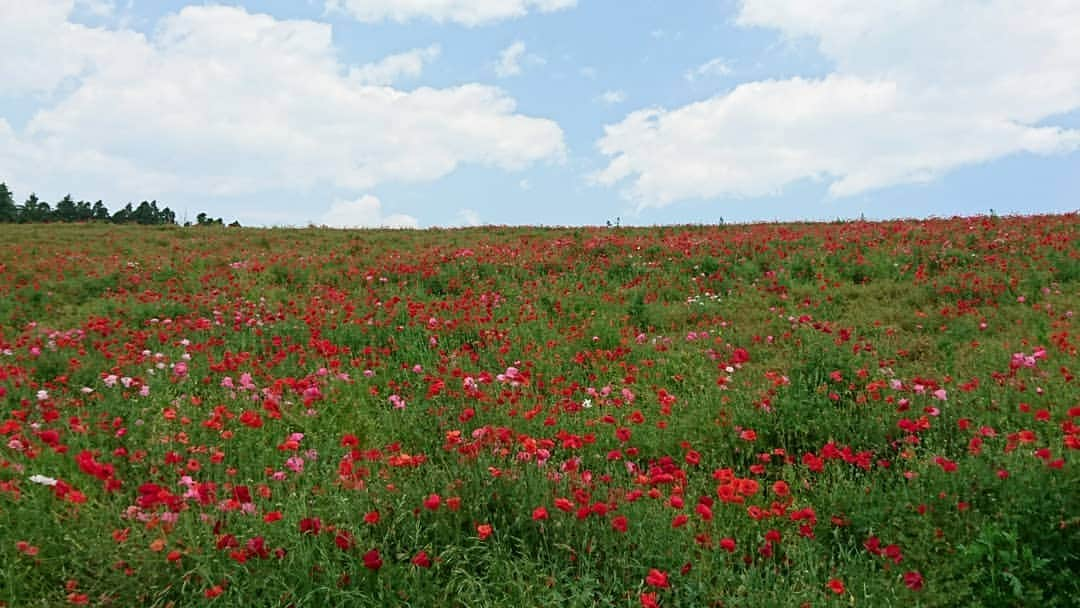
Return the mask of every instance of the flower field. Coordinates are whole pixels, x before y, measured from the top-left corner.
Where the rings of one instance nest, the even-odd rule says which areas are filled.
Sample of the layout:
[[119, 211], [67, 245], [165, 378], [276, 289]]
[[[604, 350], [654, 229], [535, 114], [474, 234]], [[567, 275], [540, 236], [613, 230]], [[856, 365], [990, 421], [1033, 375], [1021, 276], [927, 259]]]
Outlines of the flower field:
[[0, 606], [986, 606], [1077, 606], [1080, 598], [1080, 398], [1077, 311], [1080, 307], [1080, 215], [903, 221], [622, 228], [499, 228], [414, 231], [357, 231], [64, 225], [4, 226], [0, 259]]

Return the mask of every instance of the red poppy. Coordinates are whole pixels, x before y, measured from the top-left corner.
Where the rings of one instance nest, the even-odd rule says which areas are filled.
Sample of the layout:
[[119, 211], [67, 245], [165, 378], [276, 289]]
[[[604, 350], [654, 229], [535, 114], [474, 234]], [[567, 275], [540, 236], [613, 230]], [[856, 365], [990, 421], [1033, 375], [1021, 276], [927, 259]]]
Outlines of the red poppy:
[[366, 568], [373, 571], [380, 569], [383, 563], [379, 552], [377, 549], [373, 549], [363, 554], [363, 563]]
[[432, 563], [426, 551], [421, 550], [412, 558], [411, 562], [415, 565], [422, 568], [427, 568], [431, 567]]
[[347, 531], [340, 531], [335, 537], [335, 544], [342, 550], [346, 551], [352, 548], [354, 544], [354, 540], [352, 534]]
[[477, 524], [476, 529], [480, 540], [485, 540], [492, 534], [493, 530], [492, 526], [488, 524]]
[[224, 588], [220, 585], [214, 585], [214, 586], [204, 591], [204, 597], [211, 599], [215, 598], [219, 596], [224, 592]]
[[625, 533], [628, 528], [628, 519], [624, 516], [620, 515], [613, 518], [611, 522], [613, 529], [621, 533]]
[[664, 588], [670, 587], [667, 573], [663, 571], [653, 568], [649, 572], [645, 580], [646, 584], [653, 587]]
[[319, 534], [321, 527], [321, 520], [318, 518], [304, 518], [299, 523], [299, 528], [302, 533], [315, 535]]
[[924, 581], [920, 572], [916, 571], [909, 571], [904, 574], [903, 578], [905, 586], [914, 591], [922, 590]]
[[430, 494], [424, 501], [424, 506], [429, 510], [433, 511], [438, 509], [441, 503], [441, 497], [437, 494]]
[[835, 578], [831, 578], [827, 584], [827, 588], [837, 595], [843, 594], [845, 590], [844, 583], [840, 580]]

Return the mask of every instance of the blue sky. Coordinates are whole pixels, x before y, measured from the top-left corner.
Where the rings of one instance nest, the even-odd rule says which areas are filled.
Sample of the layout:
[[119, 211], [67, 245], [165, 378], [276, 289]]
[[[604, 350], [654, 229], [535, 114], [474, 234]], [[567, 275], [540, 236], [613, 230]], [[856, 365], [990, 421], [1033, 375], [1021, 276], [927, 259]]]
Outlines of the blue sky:
[[152, 198], [191, 218], [200, 210], [248, 225], [437, 226], [488, 224], [597, 225], [618, 217], [625, 224], [942, 216], [958, 214], [1071, 212], [1080, 206], [1080, 4], [1067, 0], [1025, 3], [1002, 0], [927, 0], [907, 3], [844, 0], [329, 0], [210, 3], [154, 0], [9, 0], [0, 7], [0, 134], [0, 176], [22, 200], [33, 190], [49, 202], [67, 194], [116, 206]]

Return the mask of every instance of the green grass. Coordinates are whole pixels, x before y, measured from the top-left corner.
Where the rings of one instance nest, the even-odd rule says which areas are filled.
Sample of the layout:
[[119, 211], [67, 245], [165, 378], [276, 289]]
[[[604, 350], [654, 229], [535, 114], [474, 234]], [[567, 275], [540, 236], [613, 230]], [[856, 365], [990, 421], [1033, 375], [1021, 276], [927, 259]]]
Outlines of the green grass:
[[[86, 225], [1, 227], [0, 282], [0, 606], [110, 605], [115, 606], [641, 606], [654, 592], [661, 606], [1077, 606], [1080, 563], [1080, 480], [1076, 468], [1078, 219], [1067, 215], [896, 222], [635, 228], [498, 228], [419, 231], [270, 230]], [[31, 481], [33, 474], [55, 478], [67, 492]], [[431, 567], [412, 563], [424, 551]]]

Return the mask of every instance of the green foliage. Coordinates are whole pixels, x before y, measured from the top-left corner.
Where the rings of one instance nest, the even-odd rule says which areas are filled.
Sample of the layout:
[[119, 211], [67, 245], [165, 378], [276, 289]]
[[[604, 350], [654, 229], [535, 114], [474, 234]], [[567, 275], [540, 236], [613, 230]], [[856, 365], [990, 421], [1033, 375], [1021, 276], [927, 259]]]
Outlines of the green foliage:
[[[638, 606], [643, 593], [656, 593], [661, 606], [1073, 606], [1080, 595], [1080, 499], [1075, 447], [1076, 216], [873, 223], [416, 231], [255, 230], [108, 224], [6, 226], [0, 271], [0, 601], [12, 606], [72, 604], [162, 606]], [[76, 500], [32, 475], [50, 475], [81, 494]], [[364, 565], [371, 550], [380, 552], [377, 572]], [[411, 561], [423, 550], [428, 566]]]

